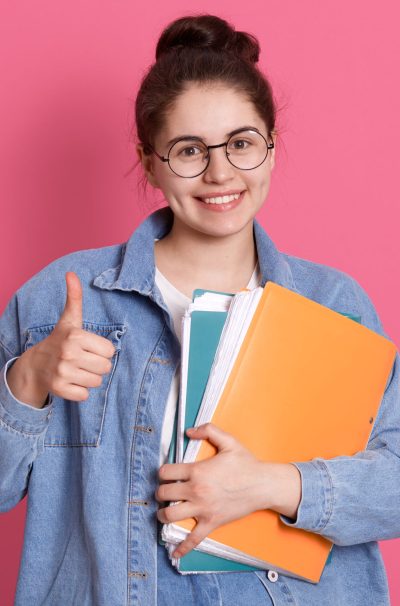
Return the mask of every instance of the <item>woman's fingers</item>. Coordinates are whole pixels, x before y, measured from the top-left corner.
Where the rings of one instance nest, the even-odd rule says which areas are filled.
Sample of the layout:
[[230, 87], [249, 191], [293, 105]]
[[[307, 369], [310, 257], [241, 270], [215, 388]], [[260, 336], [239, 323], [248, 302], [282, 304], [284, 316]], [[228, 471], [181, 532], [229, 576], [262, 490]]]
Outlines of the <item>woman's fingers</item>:
[[161, 484], [157, 489], [155, 495], [156, 500], [161, 503], [171, 501], [190, 500], [190, 489], [186, 482], [171, 482]]
[[185, 555], [190, 551], [196, 547], [204, 539], [205, 539], [212, 529], [205, 523], [199, 522], [194, 529], [179, 545], [172, 554], [174, 558], [179, 558]]
[[189, 438], [196, 440], [202, 440], [207, 439], [220, 450], [228, 450], [234, 448], [237, 442], [233, 435], [221, 429], [213, 423], [210, 422], [193, 428], [188, 428], [186, 432]]
[[269, 500], [265, 494], [269, 483], [260, 467], [262, 463], [255, 458], [253, 454], [231, 435], [211, 423], [207, 423], [195, 429], [186, 431], [191, 439], [207, 439], [217, 447], [218, 451], [215, 456], [198, 462], [177, 464], [165, 464], [158, 470], [161, 484], [157, 490], [156, 497], [159, 501], [174, 501], [179, 503], [160, 509], [157, 516], [160, 521], [167, 524], [180, 521], [187, 518], [194, 518], [198, 521], [196, 526], [175, 551], [176, 557], [181, 557], [195, 547], [216, 528], [233, 520], [243, 517], [256, 510], [266, 508]]
[[112, 361], [108, 358], [92, 353], [88, 351], [83, 351], [81, 354], [79, 364], [81, 369], [91, 373], [100, 375], [107, 374], [111, 371], [113, 365]]
[[180, 464], [165, 464], [160, 467], [159, 472], [159, 477], [161, 481], [168, 481], [189, 480], [191, 472], [192, 464], [186, 463]]
[[85, 330], [82, 330], [79, 335], [80, 346], [82, 350], [90, 352], [96, 356], [100, 356], [106, 359], [112, 358], [115, 353], [115, 348], [112, 342], [107, 338]]
[[70, 384], [86, 387], [86, 388], [93, 387], [91, 388], [99, 387], [103, 381], [103, 377], [99, 374], [93, 373], [79, 368], [74, 370], [70, 377]]
[[189, 518], [196, 517], [197, 512], [195, 508], [191, 502], [184, 502], [175, 504], [164, 508], [160, 508], [157, 513], [157, 517], [160, 522], [166, 524], [175, 522], [183, 520]]

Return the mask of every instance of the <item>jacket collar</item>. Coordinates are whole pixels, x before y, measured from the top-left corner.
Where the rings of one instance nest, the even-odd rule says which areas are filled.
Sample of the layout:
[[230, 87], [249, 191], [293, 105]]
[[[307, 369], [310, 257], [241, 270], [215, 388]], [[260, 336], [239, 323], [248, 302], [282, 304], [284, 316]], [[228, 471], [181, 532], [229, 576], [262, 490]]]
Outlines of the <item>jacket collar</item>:
[[[123, 244], [122, 259], [120, 265], [105, 270], [94, 279], [93, 284], [102, 289], [110, 290], [135, 291], [159, 302], [158, 289], [155, 289], [155, 275], [154, 240], [163, 238], [171, 230], [173, 219], [173, 213], [169, 207], [164, 207], [152, 213], [137, 228], [127, 242]], [[289, 265], [284, 256], [278, 250], [261, 225], [254, 219], [254, 233], [261, 275], [261, 287], [269, 280], [288, 288], [297, 291]]]

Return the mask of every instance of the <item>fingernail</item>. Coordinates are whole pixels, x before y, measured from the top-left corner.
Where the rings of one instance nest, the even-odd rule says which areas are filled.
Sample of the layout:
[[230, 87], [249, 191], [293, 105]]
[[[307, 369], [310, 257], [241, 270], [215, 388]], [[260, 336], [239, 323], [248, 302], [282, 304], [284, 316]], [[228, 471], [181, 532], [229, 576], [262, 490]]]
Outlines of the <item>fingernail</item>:
[[176, 558], [180, 558], [181, 556], [181, 552], [178, 550], [176, 550], [173, 555], [175, 559]]

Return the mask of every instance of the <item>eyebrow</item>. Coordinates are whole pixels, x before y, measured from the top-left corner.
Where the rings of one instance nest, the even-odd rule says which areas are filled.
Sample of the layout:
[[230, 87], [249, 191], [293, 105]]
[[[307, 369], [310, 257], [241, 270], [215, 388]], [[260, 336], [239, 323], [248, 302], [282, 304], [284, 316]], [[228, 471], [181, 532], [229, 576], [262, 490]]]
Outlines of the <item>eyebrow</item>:
[[[166, 144], [167, 147], [170, 147], [178, 141], [182, 140], [186, 140], [205, 141], [197, 135], [192, 135], [188, 134], [179, 136], [178, 136], [168, 141]], [[247, 130], [252, 130], [257, 132], [261, 132], [257, 127], [249, 125], [245, 125], [227, 133], [226, 132], [226, 137], [230, 137], [240, 132]]]

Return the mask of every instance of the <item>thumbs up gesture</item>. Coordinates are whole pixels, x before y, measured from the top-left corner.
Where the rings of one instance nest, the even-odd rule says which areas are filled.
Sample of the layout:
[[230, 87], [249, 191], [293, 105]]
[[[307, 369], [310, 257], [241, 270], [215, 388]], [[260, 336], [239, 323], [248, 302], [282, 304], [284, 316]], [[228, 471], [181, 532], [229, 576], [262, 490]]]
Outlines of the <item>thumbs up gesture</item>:
[[67, 400], [80, 401], [86, 400], [89, 396], [89, 388], [94, 388], [100, 386], [102, 382], [102, 376], [109, 373], [112, 368], [111, 359], [115, 352], [115, 347], [108, 339], [82, 329], [82, 288], [78, 276], [73, 272], [67, 272], [65, 276], [67, 291], [64, 309], [52, 333], [46, 338], [25, 352], [22, 357], [29, 353], [29, 375], [32, 379], [31, 383], [34, 395], [31, 399], [34, 405], [39, 407], [44, 405], [44, 401], [39, 405], [37, 399], [45, 400], [48, 391]]

